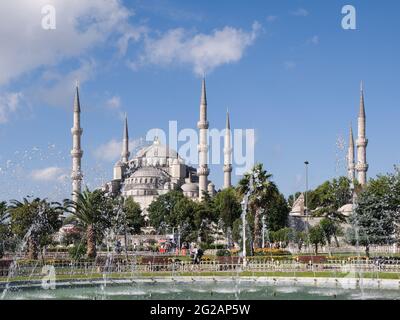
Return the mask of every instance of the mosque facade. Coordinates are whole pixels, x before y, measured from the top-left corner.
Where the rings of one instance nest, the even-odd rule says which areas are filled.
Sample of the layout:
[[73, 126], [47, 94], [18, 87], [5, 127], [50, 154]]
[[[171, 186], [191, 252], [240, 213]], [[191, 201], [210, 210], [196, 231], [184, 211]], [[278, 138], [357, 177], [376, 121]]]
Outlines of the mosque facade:
[[[184, 159], [174, 150], [165, 145], [164, 146], [156, 136], [152, 144], [141, 149], [132, 158], [129, 149], [129, 139], [128, 120], [125, 116], [122, 141], [122, 147], [120, 159], [115, 164], [113, 170], [113, 179], [105, 183], [102, 188], [108, 195], [130, 197], [140, 204], [144, 215], [147, 215], [147, 208], [158, 196], [167, 193], [172, 190], [180, 189], [186, 197], [200, 202], [207, 192], [211, 197], [216, 193], [215, 186], [208, 178], [210, 173], [208, 165], [208, 130], [206, 86], [204, 78], [202, 84], [200, 104], [200, 116], [197, 125], [199, 132], [198, 155], [198, 168], [193, 167], [185, 163]], [[81, 191], [82, 174], [81, 169], [81, 160], [83, 152], [81, 148], [81, 141], [82, 130], [80, 126], [80, 114], [81, 110], [79, 98], [79, 91], [77, 86], [75, 95], [74, 110], [74, 126], [71, 131], [73, 136], [72, 163], [72, 188], [74, 196]], [[231, 174], [232, 170], [231, 157], [232, 150], [231, 145], [229, 113], [227, 113], [224, 148], [224, 163], [223, 167], [224, 183], [223, 188], [229, 188], [231, 184]]]

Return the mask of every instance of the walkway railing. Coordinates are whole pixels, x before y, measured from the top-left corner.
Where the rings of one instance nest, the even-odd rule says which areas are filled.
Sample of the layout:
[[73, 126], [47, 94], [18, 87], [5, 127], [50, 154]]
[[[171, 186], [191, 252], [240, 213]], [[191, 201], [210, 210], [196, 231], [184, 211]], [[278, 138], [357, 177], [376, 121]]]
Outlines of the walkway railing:
[[[188, 261], [182, 261], [174, 263], [158, 263], [138, 264], [131, 262], [119, 262], [108, 265], [101, 265], [91, 262], [78, 262], [74, 263], [60, 262], [51, 264], [54, 268], [56, 275], [70, 276], [72, 277], [109, 274], [119, 274], [129, 276], [154, 275], [167, 273], [171, 275], [205, 273], [215, 274], [227, 272], [232, 273], [246, 272], [255, 273], [265, 272], [266, 273], [273, 273], [320, 272], [344, 273], [353, 272], [370, 272], [375, 273], [382, 272], [399, 273], [400, 277], [400, 261], [393, 261], [393, 263], [377, 264], [370, 260], [351, 261], [347, 262], [333, 260], [325, 263], [301, 263], [290, 261], [250, 261], [245, 267], [243, 264], [219, 263], [215, 261], [205, 261], [198, 264], [194, 264]], [[36, 278], [42, 276], [43, 263], [39, 262], [23, 265], [17, 265], [14, 271], [14, 277]], [[4, 278], [8, 276], [9, 268], [2, 268], [0, 271], [0, 278]]]

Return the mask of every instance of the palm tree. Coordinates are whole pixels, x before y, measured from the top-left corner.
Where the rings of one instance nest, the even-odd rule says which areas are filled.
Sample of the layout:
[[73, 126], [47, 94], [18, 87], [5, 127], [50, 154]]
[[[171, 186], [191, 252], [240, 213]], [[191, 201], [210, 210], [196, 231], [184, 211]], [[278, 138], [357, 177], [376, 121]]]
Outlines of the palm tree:
[[15, 200], [11, 200], [11, 204], [8, 209], [11, 219], [11, 231], [22, 239], [27, 242], [28, 248], [28, 259], [38, 259], [39, 246], [48, 244], [51, 240], [51, 235], [56, 232], [61, 225], [59, 217], [63, 209], [58, 202], [49, 202], [45, 199], [36, 198], [31, 201], [27, 198], [25, 198], [21, 201]]
[[9, 216], [7, 204], [4, 200], [3, 202], [0, 202], [0, 237], [1, 241], [0, 246], [0, 259], [1, 259], [4, 253], [5, 249], [5, 242], [9, 235]]
[[96, 242], [102, 228], [107, 221], [107, 219], [104, 213], [106, 209], [106, 199], [103, 191], [99, 190], [90, 191], [86, 188], [83, 192], [77, 194], [77, 200], [75, 201], [68, 199], [64, 201], [67, 212], [72, 213], [78, 220], [78, 221], [86, 231], [87, 249], [87, 256], [90, 258], [95, 258], [97, 253], [96, 250]]
[[254, 249], [261, 247], [262, 230], [261, 227], [261, 218], [262, 214], [265, 214], [269, 203], [275, 196], [279, 191], [275, 183], [269, 180], [272, 178], [272, 174], [267, 173], [262, 164], [256, 164], [250, 172], [245, 174], [243, 178], [239, 182], [237, 189], [238, 189], [239, 194], [244, 195], [250, 188], [251, 180], [253, 185], [253, 192], [249, 198], [249, 206], [250, 210], [254, 215], [254, 226], [253, 233], [254, 231], [253, 245]]

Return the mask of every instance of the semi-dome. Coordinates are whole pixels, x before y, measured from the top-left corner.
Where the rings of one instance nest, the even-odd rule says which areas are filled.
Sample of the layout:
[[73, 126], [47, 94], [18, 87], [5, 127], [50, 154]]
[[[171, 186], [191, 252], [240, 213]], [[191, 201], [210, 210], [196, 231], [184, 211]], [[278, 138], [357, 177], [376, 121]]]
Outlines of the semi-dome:
[[114, 167], [122, 167], [124, 165], [122, 161], [120, 160], [119, 160], [115, 163]]
[[184, 192], [198, 192], [198, 188], [199, 188], [197, 183], [186, 183], [182, 185], [181, 188], [183, 191]]
[[161, 144], [157, 137], [156, 137], [153, 143], [153, 144], [138, 151], [137, 156], [137, 157], [156, 158], [173, 158], [177, 159], [178, 157], [178, 153], [174, 150], [165, 145]]
[[130, 177], [131, 178], [152, 177], [163, 177], [166, 175], [163, 171], [158, 169], [154, 167], [143, 167], [138, 169], [134, 172], [132, 174]]
[[338, 209], [338, 212], [344, 215], [345, 216], [350, 216], [352, 214], [353, 210], [353, 204], [349, 203], [351, 204], [346, 204], [342, 206], [342, 207]]

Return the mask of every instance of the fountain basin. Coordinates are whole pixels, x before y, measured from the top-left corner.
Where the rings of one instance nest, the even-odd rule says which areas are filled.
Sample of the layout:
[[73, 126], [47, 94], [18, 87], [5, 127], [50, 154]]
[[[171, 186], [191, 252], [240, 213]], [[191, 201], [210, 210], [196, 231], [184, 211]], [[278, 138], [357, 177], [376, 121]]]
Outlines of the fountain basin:
[[[280, 277], [229, 277], [219, 276], [215, 277], [201, 276], [188, 277], [184, 276], [174, 277], [156, 277], [95, 280], [57, 280], [55, 289], [43, 289], [40, 281], [17, 281], [9, 283], [9, 289], [4, 299], [104, 299], [108, 300], [121, 299], [159, 299], [163, 300], [180, 299], [220, 299], [225, 300], [240, 299], [245, 300], [249, 299], [264, 300], [287, 300], [291, 299], [300, 300], [318, 300], [335, 299], [339, 300], [362, 299], [400, 299], [399, 280], [380, 279], [332, 278]], [[1, 284], [0, 289], [4, 289], [5, 284]]]

